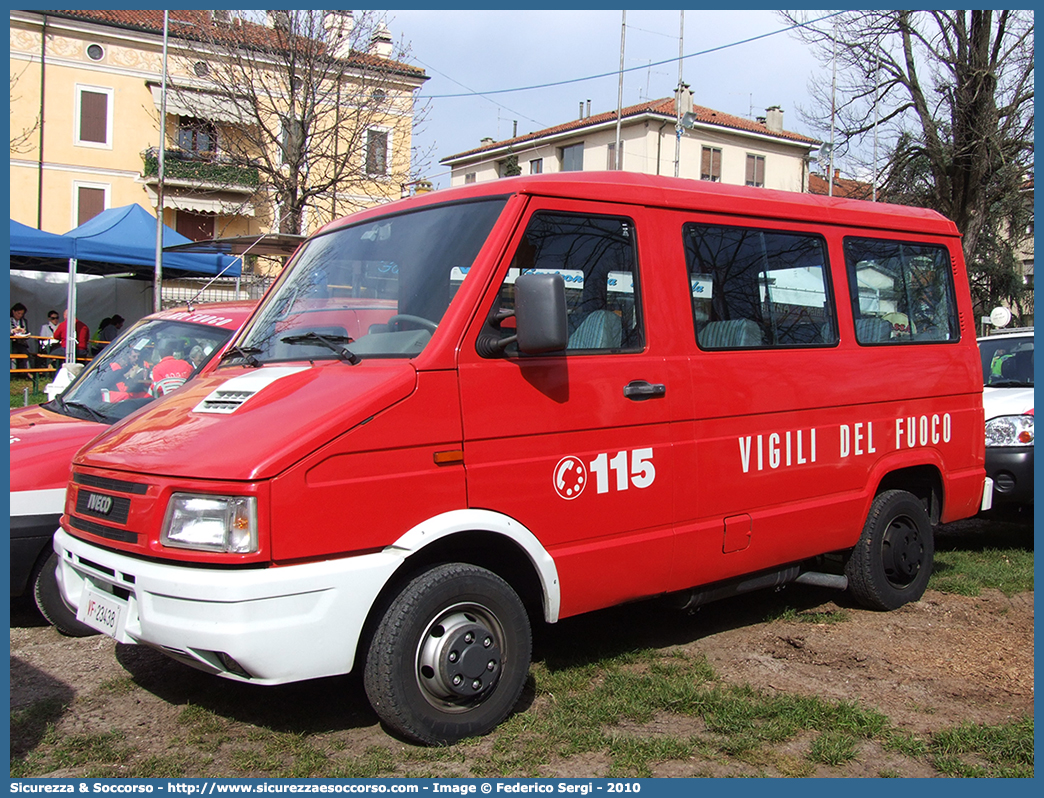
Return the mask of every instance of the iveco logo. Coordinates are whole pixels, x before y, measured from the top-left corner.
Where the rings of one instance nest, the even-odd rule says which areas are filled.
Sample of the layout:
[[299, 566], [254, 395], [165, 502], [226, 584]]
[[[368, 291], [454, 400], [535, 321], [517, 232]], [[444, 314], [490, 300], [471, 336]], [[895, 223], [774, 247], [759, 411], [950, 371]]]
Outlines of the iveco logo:
[[89, 511], [103, 515], [108, 515], [112, 509], [113, 505], [113, 498], [109, 496], [96, 494], [88, 494], [87, 508]]

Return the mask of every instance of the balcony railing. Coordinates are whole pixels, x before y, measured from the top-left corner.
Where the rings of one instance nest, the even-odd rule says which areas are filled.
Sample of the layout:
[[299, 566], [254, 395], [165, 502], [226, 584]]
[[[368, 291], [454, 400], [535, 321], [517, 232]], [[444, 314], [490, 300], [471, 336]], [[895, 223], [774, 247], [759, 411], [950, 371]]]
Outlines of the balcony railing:
[[[207, 159], [199, 154], [183, 150], [168, 148], [164, 156], [164, 180], [185, 181], [231, 189], [238, 187], [256, 189], [260, 184], [258, 168], [235, 165], [216, 159]], [[144, 178], [158, 179], [158, 148], [150, 148], [142, 153]]]

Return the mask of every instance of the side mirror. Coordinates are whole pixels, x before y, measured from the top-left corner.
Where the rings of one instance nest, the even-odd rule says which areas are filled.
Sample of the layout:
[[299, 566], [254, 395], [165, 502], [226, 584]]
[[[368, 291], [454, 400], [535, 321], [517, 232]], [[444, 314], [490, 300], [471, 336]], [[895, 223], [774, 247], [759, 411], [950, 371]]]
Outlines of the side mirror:
[[568, 340], [568, 334], [564, 279], [560, 274], [530, 273], [519, 276], [515, 283], [515, 310], [518, 346], [520, 351], [529, 354], [537, 354], [565, 350]]

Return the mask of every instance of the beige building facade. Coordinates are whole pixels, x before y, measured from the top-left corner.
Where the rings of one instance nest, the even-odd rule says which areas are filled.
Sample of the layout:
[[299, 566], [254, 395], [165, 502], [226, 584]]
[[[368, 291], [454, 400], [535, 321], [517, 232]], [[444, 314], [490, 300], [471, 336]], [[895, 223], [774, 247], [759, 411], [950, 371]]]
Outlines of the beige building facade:
[[[215, 26], [226, 26], [228, 36], [262, 42], [273, 25], [219, 17], [222, 12], [175, 10], [167, 36], [167, 80], [163, 92], [163, 11], [10, 11], [11, 60], [11, 219], [53, 233], [64, 233], [104, 210], [137, 202], [155, 215], [159, 203], [158, 159], [160, 137], [160, 106], [166, 98], [163, 222], [195, 240], [279, 231], [279, 198], [241, 156], [233, 163], [223, 146], [248, 123], [213, 84], [220, 57], [202, 34]], [[402, 184], [409, 181], [413, 94], [427, 79], [423, 71], [390, 59], [390, 35], [375, 37], [368, 52], [342, 54], [383, 75], [381, 114], [366, 117], [367, 130], [354, 129], [360, 117], [345, 113], [338, 121], [344, 130], [325, 137], [313, 146], [343, 148], [344, 156], [362, 160], [356, 171], [365, 176], [365, 185], [346, 179], [326, 196], [314, 198], [304, 213], [304, 233], [359, 207], [399, 198]], [[340, 26], [352, 12], [326, 12]], [[349, 157], [348, 141], [362, 142]], [[303, 186], [319, 174], [301, 176]]]
[[567, 171], [623, 170], [688, 178], [803, 192], [808, 192], [810, 153], [820, 142], [783, 129], [783, 111], [776, 106], [767, 110], [764, 118], [749, 120], [694, 105], [687, 86], [672, 98], [648, 102], [622, 109], [619, 122], [622, 163], [616, 161], [617, 111], [584, 116], [565, 124], [502, 141], [484, 140], [481, 147], [442, 159], [441, 163], [451, 168], [451, 185], [496, 179], [512, 172], [519, 174]]

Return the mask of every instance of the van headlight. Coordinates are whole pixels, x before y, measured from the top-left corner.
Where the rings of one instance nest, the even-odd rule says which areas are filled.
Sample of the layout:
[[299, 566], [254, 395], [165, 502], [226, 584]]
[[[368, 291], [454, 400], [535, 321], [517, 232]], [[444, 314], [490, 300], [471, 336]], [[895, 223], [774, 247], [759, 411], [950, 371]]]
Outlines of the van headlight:
[[236, 554], [255, 553], [258, 549], [257, 514], [257, 499], [253, 497], [222, 496], [174, 493], [169, 502], [160, 541], [164, 546]]
[[986, 438], [986, 447], [1008, 447], [1034, 445], [1034, 415], [1017, 415], [996, 417], [987, 421], [985, 426]]

